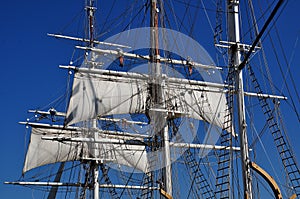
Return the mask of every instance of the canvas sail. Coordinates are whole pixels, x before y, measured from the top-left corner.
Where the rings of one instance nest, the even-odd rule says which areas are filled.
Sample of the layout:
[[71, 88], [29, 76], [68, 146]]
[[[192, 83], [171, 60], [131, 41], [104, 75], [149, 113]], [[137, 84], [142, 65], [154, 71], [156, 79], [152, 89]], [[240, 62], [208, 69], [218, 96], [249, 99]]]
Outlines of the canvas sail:
[[220, 88], [216, 88], [208, 86], [198, 86], [187, 84], [181, 84], [169, 83], [164, 90], [166, 98], [166, 104], [173, 107], [177, 111], [184, 113], [185, 116], [199, 120], [204, 120], [210, 123], [218, 126], [223, 127], [224, 116], [227, 105], [226, 104], [226, 99], [225, 95]]
[[111, 77], [106, 75], [83, 73], [77, 72], [75, 74], [72, 92], [72, 96], [70, 100], [66, 121], [68, 125], [78, 122], [90, 119], [94, 119], [98, 116], [117, 114], [134, 113], [144, 113], [147, 94], [147, 82], [138, 79], [117, 77]]
[[[118, 114], [145, 113], [147, 97], [149, 96], [149, 84], [147, 78], [136, 78], [104, 74], [93, 74], [77, 72], [75, 75], [73, 86], [73, 92], [70, 101], [67, 113], [66, 122], [69, 125], [79, 122], [97, 118], [99, 116]], [[182, 116], [194, 118], [199, 120], [203, 120], [221, 127], [223, 126], [224, 117], [224, 113], [226, 109], [226, 100], [223, 88], [210, 86], [191, 85], [187, 82], [181, 82], [179, 78], [172, 78], [172, 82], [170, 84], [166, 76], [164, 81], [169, 83], [162, 87], [164, 96], [165, 104], [167, 110], [175, 110], [182, 112]]]
[[32, 127], [30, 142], [26, 156], [23, 171], [23, 173], [40, 166], [60, 162], [64, 162], [77, 160], [94, 159], [100, 160], [109, 163], [114, 163], [131, 167], [140, 171], [145, 172], [147, 171], [147, 160], [145, 146], [137, 145], [120, 144], [105, 142], [105, 140], [112, 140], [99, 133], [97, 139], [92, 138], [93, 142], [88, 141], [95, 132], [90, 132], [86, 129], [76, 130], [66, 130], [36, 127]]

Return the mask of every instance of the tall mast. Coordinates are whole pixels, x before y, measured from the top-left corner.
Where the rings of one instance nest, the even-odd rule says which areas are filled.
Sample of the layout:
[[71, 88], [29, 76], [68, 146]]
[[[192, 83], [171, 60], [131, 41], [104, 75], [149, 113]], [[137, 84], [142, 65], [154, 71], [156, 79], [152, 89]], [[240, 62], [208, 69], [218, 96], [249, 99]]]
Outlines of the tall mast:
[[244, 99], [243, 78], [242, 71], [238, 68], [241, 63], [240, 35], [239, 18], [239, 0], [227, 0], [228, 18], [228, 29], [229, 41], [235, 43], [231, 47], [229, 52], [230, 58], [230, 66], [235, 68], [235, 86], [237, 93], [238, 118], [239, 134], [240, 139], [241, 157], [242, 171], [244, 191], [244, 199], [252, 199], [252, 181], [250, 173], [250, 164], [248, 142], [246, 128], [245, 106]]
[[[150, 37], [151, 47], [150, 58], [151, 56], [150, 79], [152, 88], [151, 89], [151, 96], [153, 100], [153, 104], [155, 108], [165, 108], [162, 91], [162, 86], [164, 83], [162, 80], [162, 74], [160, 61], [159, 47], [158, 22], [159, 14], [159, 10], [157, 0], [152, 0], [151, 3], [150, 31], [151, 29]], [[153, 114], [153, 118], [150, 119], [154, 121], [154, 130], [153, 128], [155, 134], [159, 134], [163, 141], [163, 162], [165, 166], [162, 173], [163, 180], [164, 186], [162, 187], [168, 194], [172, 195], [172, 177], [170, 151], [170, 146], [169, 137], [168, 126], [166, 121], [167, 117], [164, 113], [157, 112]]]
[[[88, 36], [89, 40], [88, 47], [92, 48], [93, 46], [94, 48], [94, 33], [95, 35], [94, 27], [95, 29], [94, 22], [94, 14], [96, 10], [95, 3], [95, 1], [93, 0], [86, 0], [86, 6], [85, 8], [87, 12], [88, 22]], [[98, 160], [92, 160], [90, 165], [93, 173], [92, 177], [93, 179], [93, 195], [94, 199], [99, 199], [99, 180], [98, 182], [99, 174], [99, 169]], [[95, 157], [96, 157], [97, 149], [97, 145], [98, 145], [95, 141], [94, 146], [90, 148], [92, 149], [93, 148]], [[92, 62], [91, 68], [94, 68], [94, 64], [93, 66], [94, 60], [94, 52], [91, 52], [91, 64]], [[92, 128], [97, 128], [97, 120], [95, 119], [93, 120], [92, 121]], [[95, 140], [98, 140], [98, 134], [96, 131], [93, 136]]]

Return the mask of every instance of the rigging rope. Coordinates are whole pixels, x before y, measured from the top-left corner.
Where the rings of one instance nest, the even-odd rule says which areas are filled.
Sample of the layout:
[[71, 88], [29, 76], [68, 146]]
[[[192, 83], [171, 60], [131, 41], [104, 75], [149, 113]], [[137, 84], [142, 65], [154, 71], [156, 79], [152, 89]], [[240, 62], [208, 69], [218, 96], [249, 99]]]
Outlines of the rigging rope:
[[254, 41], [246, 55], [245, 55], [243, 60], [241, 64], [238, 67], [239, 70], [242, 70], [246, 65], [246, 64], [257, 44], [260, 40], [265, 31], [273, 19], [279, 9], [284, 1], [285, 0], [279, 0], [275, 7], [272, 11], [269, 17], [266, 21], [264, 25]]
[[291, 56], [289, 62], [288, 61], [289, 68], [287, 69], [290, 75], [293, 82], [294, 89], [296, 94], [297, 94], [298, 98], [298, 101], [300, 101], [299, 98], [300, 98], [298, 93], [296, 85], [295, 85], [293, 77], [291, 72], [290, 71], [291, 64], [294, 57], [295, 52], [296, 50], [296, 46], [297, 48], [299, 38], [300, 32], [299, 32], [296, 39], [293, 50], [291, 54]]
[[[298, 118], [299, 123], [300, 121], [300, 116], [299, 114], [293, 98], [291, 92], [287, 83], [287, 73], [289, 74], [297, 97], [298, 98], [298, 102], [300, 102], [299, 94], [298, 94], [294, 79], [293, 78], [293, 77], [290, 70], [291, 65], [289, 63], [287, 59], [287, 57], [283, 47], [282, 42], [279, 36], [278, 28], [274, 25], [276, 31], [277, 40], [279, 43], [284, 59], [286, 66], [287, 66], [286, 75], [284, 74], [283, 69], [280, 63], [277, 64], [279, 65], [279, 66], [281, 74], [283, 78], [284, 83], [283, 84], [285, 85], [291, 99], [292, 104], [295, 112]], [[270, 41], [271, 39], [272, 46], [274, 46], [273, 41], [270, 35]], [[278, 63], [280, 61], [279, 60], [277, 57], [277, 53], [276, 53], [276, 58], [278, 59]], [[282, 88], [281, 91], [282, 91], [284, 86], [282, 84]], [[274, 50], [274, 54], [276, 52], [275, 50], [273, 47]]]

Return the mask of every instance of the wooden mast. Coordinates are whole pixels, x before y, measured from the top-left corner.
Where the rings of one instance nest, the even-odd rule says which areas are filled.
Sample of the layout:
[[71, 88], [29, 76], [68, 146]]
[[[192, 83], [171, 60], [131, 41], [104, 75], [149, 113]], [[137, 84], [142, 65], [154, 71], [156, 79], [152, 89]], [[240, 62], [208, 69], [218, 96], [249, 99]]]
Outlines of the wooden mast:
[[[158, 21], [159, 15], [160, 9], [159, 11], [157, 0], [151, 0], [150, 32], [151, 31], [150, 35], [151, 49], [150, 56], [151, 62], [150, 73], [151, 91], [151, 95], [153, 102], [154, 108], [160, 108], [164, 109], [165, 107], [162, 91], [162, 86], [164, 83], [162, 80], [162, 74], [160, 61], [159, 44], [159, 40]], [[172, 172], [171, 168], [170, 145], [168, 127], [166, 120], [167, 120], [167, 115], [159, 112], [155, 112], [152, 116], [151, 120], [155, 121], [154, 122], [154, 133], [162, 138], [163, 156], [163, 163], [164, 167], [162, 170], [163, 189], [171, 196], [172, 194]]]

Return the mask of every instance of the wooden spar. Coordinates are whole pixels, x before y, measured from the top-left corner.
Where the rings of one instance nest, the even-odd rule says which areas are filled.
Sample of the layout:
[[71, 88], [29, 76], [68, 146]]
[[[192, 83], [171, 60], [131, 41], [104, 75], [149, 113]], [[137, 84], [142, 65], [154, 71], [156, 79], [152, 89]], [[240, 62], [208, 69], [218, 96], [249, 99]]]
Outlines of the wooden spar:
[[[106, 135], [110, 135], [110, 138], [115, 139], [119, 138], [120, 140], [120, 136], [124, 136], [124, 139], [127, 138], [127, 140], [134, 139], [142, 141], [146, 138], [150, 137], [149, 136], [140, 134], [136, 134], [123, 132], [112, 131], [97, 129], [97, 131]], [[170, 142], [170, 146], [180, 148], [195, 148], [204, 149], [221, 150], [227, 147], [228, 146], [209, 145], [205, 144], [201, 144], [183, 143]], [[61, 125], [54, 125], [38, 123], [24, 122], [20, 122], [20, 124], [29, 125], [34, 127], [47, 128], [71, 130], [75, 131], [78, 130], [78, 131], [82, 129], [83, 128], [77, 127], [65, 127]], [[71, 139], [67, 140], [64, 141], [72, 141], [76, 142], [81, 141], [88, 142], [86, 141], [102, 143], [105, 141], [95, 141], [94, 139], [90, 138], [85, 138], [85, 140], [82, 139], [84, 138], [79, 138], [83, 140], [80, 140], [75, 138]], [[46, 136], [42, 138], [52, 140], [57, 139], [55, 140], [62, 139], [64, 138], [52, 137], [48, 137]], [[240, 149], [239, 147], [233, 147], [232, 150], [237, 151], [241, 150]], [[111, 143], [114, 141], [112, 140], [108, 140], [106, 141]], [[120, 143], [119, 140], [117, 140], [118, 144]]]
[[268, 94], [259, 93], [245, 92], [244, 91], [245, 96], [256, 97], [271, 98], [283, 100], [287, 100], [288, 98], [285, 96], [272, 95]]
[[[199, 63], [191, 61], [185, 60], [180, 60], [165, 58], [161, 57], [157, 57], [156, 60], [162, 63], [166, 63], [173, 64], [189, 66], [198, 67], [204, 69], [209, 69], [222, 70], [222, 68], [220, 67], [208, 65], [206, 65]], [[107, 54], [114, 55], [117, 57], [121, 56], [120, 55], [120, 51], [114, 50], [108, 50], [97, 48], [85, 47], [79, 46], [75, 46], [76, 48], [84, 50], [88, 50], [101, 54]], [[151, 61], [151, 56], [145, 55], [133, 54], [135, 53], [122, 52], [122, 54], [121, 55], [125, 57], [137, 59], [141, 59]]]
[[[112, 76], [121, 77], [126, 77], [139, 79], [144, 80], [148, 80], [149, 78], [149, 76], [145, 74], [142, 74], [130, 72], [123, 72], [110, 70], [98, 69], [81, 68], [74, 66], [65, 66], [61, 65], [59, 66], [60, 68], [69, 69], [85, 73], [100, 74]], [[193, 85], [205, 86], [209, 86], [219, 88], [225, 88], [229, 86], [225, 84], [223, 84], [208, 82], [200, 81], [184, 79], [179, 78], [167, 77], [166, 75], [162, 75], [162, 78], [165, 79], [167, 78], [167, 81], [170, 83], [175, 83], [184, 84], [182, 83]]]
[[[136, 141], [141, 141], [138, 143], [134, 143], [126, 142], [126, 140], [123, 140], [115, 138], [101, 138], [101, 140], [96, 140], [93, 138], [77, 138], [61, 137], [57, 137], [45, 136], [41, 138], [44, 140], [60, 141], [77, 142], [85, 142], [107, 144], [118, 144], [137, 145], [146, 145], [146, 142], [137, 138]], [[181, 148], [195, 148], [200, 149], [217, 150], [221, 150], [226, 149], [224, 150], [240, 151], [240, 147], [219, 146], [217, 145], [201, 144], [183, 143], [170, 142], [170, 147]]]
[[[124, 119], [112, 118], [99, 117], [98, 119], [101, 120], [106, 121], [119, 122], [133, 124], [137, 124], [144, 125], [148, 124], [148, 123], [136, 121], [132, 121]], [[28, 110], [29, 113], [35, 113], [43, 115], [50, 115], [52, 114], [48, 111], [32, 110]], [[66, 113], [62, 112], [56, 112], [55, 116], [66, 117]]]
[[[52, 37], [66, 39], [77, 41], [87, 42], [91, 42], [90, 41], [89, 39], [80, 38], [71, 36], [62, 35], [58, 34], [52, 34], [48, 33], [47, 35]], [[129, 46], [119, 44], [104, 42], [94, 40], [93, 44], [98, 44], [102, 45], [111, 46], [122, 48], [132, 48]]]
[[[128, 78], [134, 78], [144, 80], [146, 80], [150, 77], [148, 76], [149, 75], [130, 72], [124, 72], [109, 70], [99, 69], [95, 69], [81, 68], [74, 66], [69, 65], [69, 66], [60, 65], [59, 67], [64, 69], [68, 69], [81, 72], [84, 73], [89, 73], [106, 75], [111, 77], [112, 76]], [[165, 75], [161, 77], [167, 81], [167, 82], [172, 83], [177, 83], [180, 85], [188, 84], [193, 86], [197, 86], [210, 87], [215, 88], [224, 89], [229, 87], [229, 85], [210, 82], [201, 81], [184, 79], [179, 78], [169, 77]], [[269, 94], [257, 93], [248, 92], [244, 91], [245, 96], [254, 97], [274, 98], [275, 99], [286, 100], [289, 99], [285, 96], [273, 95]], [[222, 92], [226, 93], [229, 91], [223, 90], [217, 90], [219, 91], [208, 89], [206, 89], [202, 91], [211, 92]]]
[[219, 150], [223, 150], [223, 149], [227, 150], [240, 151], [240, 147], [236, 147], [222, 146], [214, 145], [202, 144], [186, 143], [182, 143], [170, 142], [170, 146], [172, 147], [181, 148], [191, 148], [204, 149]]
[[131, 124], [144, 125], [148, 125], [148, 123], [139, 121], [133, 121], [125, 119], [112, 118], [98, 117], [98, 120], [109, 121], [113, 122], [117, 122]]
[[[142, 125], [146, 125], [149, 124], [144, 122], [138, 121], [133, 121], [125, 119], [112, 118], [98, 117], [98, 120], [109, 121], [114, 122], [118, 122], [132, 124]], [[52, 114], [48, 111], [32, 110], [28, 110], [29, 113], [36, 113], [42, 115], [50, 115]], [[55, 116], [66, 117], [66, 113], [62, 112], [57, 112], [56, 111]]]
[[[33, 110], [28, 110], [29, 113], [35, 113], [43, 115], [50, 115], [52, 114], [48, 111]], [[56, 111], [55, 116], [64, 117], [66, 116], [66, 113], [62, 112], [57, 112]]]
[[[81, 183], [72, 183], [54, 182], [24, 182], [19, 181], [15, 182], [4, 182], [4, 184], [19, 185], [28, 185], [45, 186], [67, 186], [80, 187], [84, 187], [85, 185]], [[108, 188], [125, 189], [144, 189], [157, 190], [160, 188], [156, 187], [138, 186], [132, 185], [120, 185], [114, 184], [116, 185], [110, 184], [99, 184], [99, 188]]]
[[[50, 137], [44, 136], [43, 139], [48, 140], [65, 141], [78, 142], [82, 141], [83, 142], [87, 142], [108, 143], [112, 143], [119, 144], [124, 143], [129, 144], [131, 143], [126, 143], [125, 139], [126, 140], [129, 140], [134, 138], [136, 140], [144, 141], [145, 138], [149, 138], [147, 137], [149, 136], [140, 134], [135, 134], [123, 132], [109, 131], [105, 130], [97, 129], [97, 132], [100, 132], [106, 135], [110, 135], [110, 139], [105, 140], [97, 141], [92, 138], [76, 138]], [[205, 144], [201, 144], [183, 143], [170, 142], [170, 146], [172, 147], [183, 148], [195, 148], [204, 149], [221, 150], [225, 148], [227, 148], [227, 146], [210, 145]], [[54, 125], [38, 123], [20, 122], [20, 124], [29, 125], [35, 127], [46, 128], [61, 129], [78, 131], [82, 129], [83, 128], [77, 127], [66, 127], [59, 125]], [[124, 136], [125, 141], [117, 140], [117, 139], [121, 137], [119, 136]], [[239, 147], [233, 147], [232, 150], [237, 151], [241, 150], [240, 149]]]
[[[83, 129], [85, 128], [83, 128], [72, 126], [66, 126], [66, 127], [62, 125], [55, 125], [39, 123], [29, 122], [19, 122], [19, 124], [28, 125], [34, 127], [44, 128], [48, 128], [64, 130], [79, 131]], [[141, 138], [148, 138], [148, 136], [146, 135], [133, 133], [117, 131], [104, 130], [98, 129], [91, 129], [91, 131], [96, 131], [100, 133], [102, 133], [106, 135], [124, 136], [128, 137]]]
[[[68, 142], [78, 142], [93, 143], [110, 144], [118, 144], [135, 145], [146, 145], [142, 143], [144, 141], [138, 138], [134, 139], [134, 141], [140, 141], [137, 143], [138, 142], [130, 143], [132, 142], [127, 142], [128, 138], [127, 140], [120, 138], [119, 139], [115, 138], [102, 138], [97, 140], [94, 138], [80, 138], [62, 137], [45, 136], [40, 138], [43, 140], [47, 140], [63, 142], [67, 141]], [[131, 141], [130, 139], [129, 141]]]

